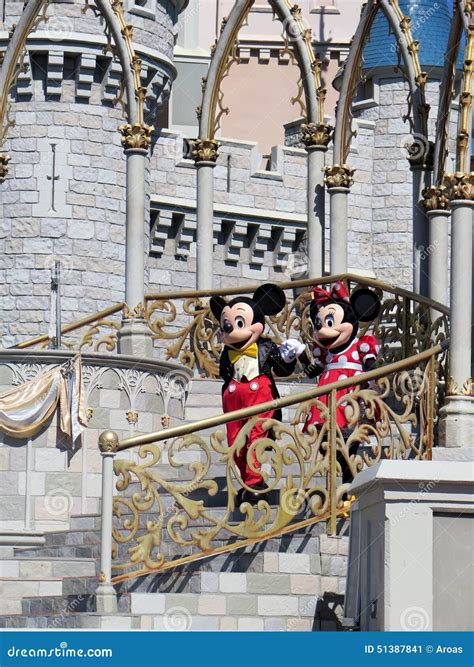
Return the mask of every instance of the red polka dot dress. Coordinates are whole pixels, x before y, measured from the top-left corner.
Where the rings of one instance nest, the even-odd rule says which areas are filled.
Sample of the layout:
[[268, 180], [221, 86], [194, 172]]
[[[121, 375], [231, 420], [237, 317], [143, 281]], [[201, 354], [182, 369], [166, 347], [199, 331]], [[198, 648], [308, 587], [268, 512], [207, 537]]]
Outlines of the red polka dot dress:
[[[355, 339], [344, 349], [334, 354], [316, 344], [313, 349], [314, 364], [324, 369], [319, 377], [317, 386], [323, 386], [362, 374], [364, 370], [364, 362], [370, 358], [376, 358], [380, 348], [374, 336], [365, 335]], [[322, 424], [325, 420], [318, 407], [313, 406], [304, 427], [305, 431], [310, 424]], [[348, 424], [345, 414], [345, 406], [341, 404], [336, 408], [336, 421], [339, 427], [346, 428]], [[354, 390], [353, 386], [336, 392], [337, 400]], [[322, 403], [327, 406], [328, 395], [324, 395], [317, 398]]]

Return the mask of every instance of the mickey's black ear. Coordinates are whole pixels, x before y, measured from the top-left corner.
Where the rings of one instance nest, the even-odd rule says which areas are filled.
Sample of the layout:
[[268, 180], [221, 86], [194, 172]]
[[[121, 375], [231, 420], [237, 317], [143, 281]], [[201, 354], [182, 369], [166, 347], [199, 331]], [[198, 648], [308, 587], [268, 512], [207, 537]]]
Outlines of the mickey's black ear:
[[274, 284], [264, 284], [257, 289], [253, 295], [253, 299], [255, 302], [261, 309], [265, 315], [274, 315], [280, 312], [284, 307], [286, 303], [286, 298], [282, 289], [278, 286]]
[[227, 304], [227, 302], [220, 296], [214, 296], [216, 297], [211, 297], [210, 302], [210, 308], [212, 313], [219, 323], [222, 311]]
[[361, 288], [356, 290], [351, 294], [350, 299], [351, 304], [359, 321], [364, 322], [368, 322], [374, 320], [380, 312], [381, 305], [380, 300], [376, 293], [367, 288]]

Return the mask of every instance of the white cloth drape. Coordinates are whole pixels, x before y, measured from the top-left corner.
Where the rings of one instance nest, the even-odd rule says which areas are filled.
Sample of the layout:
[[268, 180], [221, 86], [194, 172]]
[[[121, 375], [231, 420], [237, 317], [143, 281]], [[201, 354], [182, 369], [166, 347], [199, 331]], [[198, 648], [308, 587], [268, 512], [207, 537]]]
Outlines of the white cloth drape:
[[80, 357], [79, 355], [59, 367], [54, 368], [35, 379], [0, 394], [0, 431], [10, 437], [23, 439], [31, 437], [43, 428], [55, 411], [59, 407], [58, 420], [61, 431], [72, 438], [73, 448], [78, 437], [87, 425], [86, 413], [83, 398], [82, 370]]

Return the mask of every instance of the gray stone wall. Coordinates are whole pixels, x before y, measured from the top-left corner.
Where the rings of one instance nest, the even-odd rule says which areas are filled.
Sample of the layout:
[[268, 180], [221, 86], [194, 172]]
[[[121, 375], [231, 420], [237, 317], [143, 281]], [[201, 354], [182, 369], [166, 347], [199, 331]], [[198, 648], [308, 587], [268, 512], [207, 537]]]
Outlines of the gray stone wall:
[[[98, 355], [85, 355], [83, 359], [84, 404], [88, 411], [88, 425], [74, 446], [69, 438], [59, 430], [56, 415], [45, 428], [29, 440], [14, 439], [0, 435], [0, 468], [2, 480], [0, 491], [0, 530], [50, 530], [68, 526], [70, 515], [87, 512], [96, 513], [100, 510], [102, 461], [97, 441], [101, 432], [112, 429], [122, 438], [162, 430], [162, 416], [169, 415], [171, 427], [181, 423], [184, 413], [184, 406], [189, 386], [189, 374], [173, 364], [150, 362], [138, 367], [135, 361], [114, 356], [112, 364], [109, 358]], [[51, 355], [46, 352], [35, 355], [4, 353], [0, 359], [0, 391], [5, 391], [40, 375], [65, 361], [64, 355]], [[137, 458], [137, 451], [123, 452], [120, 457]]]

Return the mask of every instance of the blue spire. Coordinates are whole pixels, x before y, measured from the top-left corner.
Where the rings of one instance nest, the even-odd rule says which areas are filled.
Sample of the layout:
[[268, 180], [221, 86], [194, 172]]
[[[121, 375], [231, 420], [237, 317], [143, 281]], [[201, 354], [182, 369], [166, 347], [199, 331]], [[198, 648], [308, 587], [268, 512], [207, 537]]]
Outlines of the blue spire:
[[[449, 33], [452, 8], [452, 0], [400, 0], [399, 4], [403, 14], [410, 17], [413, 38], [420, 43], [419, 59], [422, 67], [443, 66]], [[397, 55], [395, 38], [389, 30], [389, 24], [383, 13], [379, 11], [372, 27], [370, 35], [364, 51], [365, 69], [397, 64]]]

